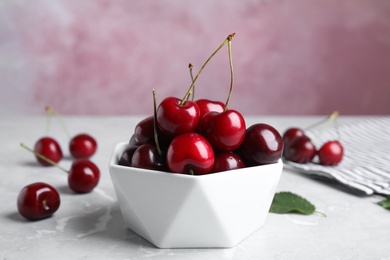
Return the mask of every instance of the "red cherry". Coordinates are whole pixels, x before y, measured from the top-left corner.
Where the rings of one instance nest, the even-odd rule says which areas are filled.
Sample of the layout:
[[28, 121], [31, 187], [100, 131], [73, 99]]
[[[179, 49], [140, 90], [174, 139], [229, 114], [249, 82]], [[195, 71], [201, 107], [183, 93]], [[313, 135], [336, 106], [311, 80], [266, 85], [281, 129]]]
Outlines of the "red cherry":
[[136, 125], [133, 136], [134, 140], [134, 142], [138, 145], [140, 145], [148, 143], [154, 143], [154, 116], [150, 116], [142, 120]]
[[136, 149], [132, 157], [131, 164], [132, 167], [148, 169], [153, 170], [165, 171], [166, 169], [165, 158], [160, 157], [157, 150], [156, 146], [153, 144], [143, 144]]
[[199, 108], [195, 102], [186, 100], [181, 106], [181, 100], [177, 98], [173, 97], [166, 97], [160, 104], [157, 110], [157, 116], [156, 118], [158, 127], [161, 131], [163, 135], [173, 137], [184, 133], [193, 132], [197, 126], [199, 121], [200, 115]]
[[244, 162], [243, 161], [239, 155], [233, 152], [229, 151], [228, 152], [224, 152], [216, 154], [213, 168], [211, 171], [212, 173], [226, 171], [236, 169], [244, 168], [245, 166]]
[[134, 145], [128, 144], [125, 149], [118, 161], [118, 164], [124, 166], [131, 166], [131, 163], [133, 155], [135, 151], [135, 150], [139, 147]]
[[334, 166], [340, 163], [343, 157], [344, 151], [343, 147], [339, 141], [329, 141], [322, 145], [318, 152], [319, 162], [321, 165]]
[[277, 130], [273, 127], [267, 124], [261, 123], [251, 125], [246, 131], [245, 139], [240, 147], [237, 152], [243, 159], [247, 167], [248, 166], [262, 165], [265, 164], [276, 163], [281, 157], [283, 149], [283, 141], [281, 136]]
[[210, 172], [214, 164], [214, 152], [209, 142], [202, 136], [196, 133], [185, 133], [174, 138], [168, 148], [166, 160], [167, 161], [167, 165], [170, 171], [176, 173], [180, 173], [198, 175], [206, 174]]
[[200, 125], [200, 130], [201, 132], [211, 144], [215, 149], [222, 151], [232, 151], [238, 148], [244, 140], [246, 131], [246, 126], [245, 121], [243, 117], [238, 111], [234, 110], [228, 110], [221, 113], [215, 112], [210, 112], [205, 115], [202, 119]]
[[[69, 147], [70, 154], [75, 158], [88, 158], [92, 156], [96, 151], [97, 147], [97, 143], [95, 139], [91, 136], [87, 134], [83, 133], [84, 134], [79, 134], [75, 136], [70, 140]], [[44, 109], [46, 110], [48, 116], [51, 116], [53, 114], [57, 117], [67, 135], [70, 136], [66, 126], [63, 120], [62, 119], [61, 114], [52, 108], [48, 106]], [[41, 153], [45, 156], [47, 156], [45, 154]]]
[[93, 190], [97, 185], [99, 181], [100, 177], [100, 172], [97, 166], [92, 162], [86, 159], [78, 159], [73, 162], [70, 170], [68, 176], [68, 184], [70, 188], [74, 191], [78, 193], [87, 193]]
[[69, 149], [71, 154], [74, 158], [88, 158], [92, 156], [96, 151], [97, 147], [97, 143], [95, 139], [91, 136], [87, 134], [79, 134], [74, 137], [71, 140], [69, 145]]
[[70, 188], [74, 191], [78, 193], [83, 193], [90, 192], [98, 184], [100, 177], [100, 172], [97, 166], [92, 162], [87, 159], [77, 159], [73, 162], [70, 170], [68, 171], [64, 168], [59, 165], [55, 162], [49, 159], [41, 154], [37, 153], [22, 143], [20, 145], [27, 150], [33, 153], [38, 157], [50, 164], [57, 167], [64, 172], [68, 173], [68, 184]]
[[[53, 161], [57, 163], [58, 162], [63, 158], [62, 150], [61, 150], [60, 146], [56, 140], [50, 137], [43, 137], [37, 141], [34, 147], [34, 151], [37, 153], [41, 154]], [[36, 157], [37, 161], [44, 166], [52, 166], [52, 164], [51, 164], [37, 156]]]
[[290, 128], [285, 131], [283, 135], [284, 146], [286, 150], [286, 146], [287, 148], [295, 138], [305, 135], [304, 131], [301, 128], [297, 128], [293, 127], [295, 128]]
[[[137, 146], [148, 143], [155, 144], [154, 129], [154, 116], [149, 116], [138, 123], [135, 128], [134, 132], [129, 142], [131, 144]], [[172, 138], [169, 137], [161, 133], [161, 132], [157, 127], [157, 131], [160, 148], [163, 150], [166, 150]]]
[[37, 220], [49, 217], [59, 209], [60, 203], [60, 198], [59, 194], [55, 188], [48, 184], [40, 182], [38, 182], [26, 186], [20, 191], [17, 200], [17, 208], [20, 214], [27, 219], [32, 220]]
[[134, 134], [132, 135], [131, 136], [129, 141], [129, 145], [135, 146], [139, 146], [135, 140], [135, 138]]
[[295, 138], [292, 142], [286, 149], [283, 155], [285, 159], [286, 159], [293, 162], [300, 163], [304, 164], [305, 163], [311, 162], [316, 154], [316, 149], [310, 138], [304, 135], [299, 137]]
[[218, 112], [220, 113], [224, 111], [225, 104], [221, 102], [217, 101], [213, 101], [206, 99], [198, 99], [200, 100], [196, 100], [195, 102], [198, 106], [200, 110], [200, 118], [202, 118], [206, 113], [211, 112]]

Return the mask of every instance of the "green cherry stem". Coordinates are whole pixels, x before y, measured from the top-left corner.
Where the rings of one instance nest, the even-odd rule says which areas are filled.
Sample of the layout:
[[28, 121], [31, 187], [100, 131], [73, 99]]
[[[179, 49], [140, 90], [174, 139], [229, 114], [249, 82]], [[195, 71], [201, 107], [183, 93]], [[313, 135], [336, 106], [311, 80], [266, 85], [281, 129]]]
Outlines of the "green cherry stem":
[[162, 157], [162, 152], [159, 143], [157, 129], [157, 113], [156, 98], [155, 89], [153, 89], [153, 97], [154, 115], [153, 122], [154, 138], [156, 145], [157, 152], [160, 157]]
[[334, 111], [331, 115], [327, 116], [326, 118], [319, 121], [303, 129], [306, 130], [304, 131], [310, 130], [319, 126], [322, 125], [326, 124], [326, 125], [333, 120], [334, 120], [338, 117], [339, 113], [338, 111]]
[[52, 108], [48, 106], [46, 107], [46, 111], [49, 115], [54, 114], [59, 121], [66, 134], [68, 137], [69, 138], [71, 137], [69, 132], [66, 126], [66, 125], [63, 120], [61, 115], [57, 111]]
[[341, 141], [341, 136], [339, 128], [338, 119], [338, 117], [335, 117], [334, 122], [336, 131], [338, 138], [339, 141]]
[[[190, 62], [189, 65], [189, 71], [191, 79], [191, 83], [192, 82], [194, 81], [193, 72], [193, 66]], [[192, 101], [194, 101], [195, 95], [195, 85], [193, 86], [192, 95]]]
[[186, 94], [180, 103], [181, 106], [184, 105], [193, 89], [195, 83], [201, 73], [205, 67], [208, 63], [223, 46], [227, 43], [232, 40], [235, 34], [235, 33], [229, 35], [228, 36], [223, 42], [210, 56], [205, 62], [200, 69], [192, 82]]
[[230, 101], [232, 94], [234, 82], [234, 74], [232, 58], [232, 54], [231, 41], [233, 39], [228, 37], [228, 45], [229, 63], [231, 75], [230, 88], [228, 97], [226, 101], [224, 111], [227, 111], [228, 109], [228, 105]]
[[51, 122], [51, 117], [52, 113], [50, 112], [49, 111], [50, 108], [48, 106], [45, 108], [46, 116], [47, 114], [46, 127], [46, 135], [49, 135]]
[[69, 173], [69, 171], [59, 165], [55, 162], [51, 160], [43, 155], [39, 153], [38, 153], [27, 146], [23, 143], [21, 143], [20, 146], [37, 156], [43, 160], [58, 168], [63, 171], [67, 173]]
[[[187, 92], [184, 98], [182, 99], [186, 101], [187, 101], [189, 97], [191, 94], [191, 92]], [[185, 104], [184, 103], [183, 101], [183, 104], [181, 102], [180, 105], [181, 105]]]
[[[330, 122], [334, 121], [336, 128], [336, 133], [338, 136], [338, 140], [342, 140], [340, 138], [340, 133], [338, 128], [337, 119], [339, 112], [338, 111], [334, 111], [334, 112], [325, 118], [313, 124], [308, 127], [304, 128], [304, 132], [305, 131], [321, 126], [320, 131], [322, 131]], [[319, 139], [318, 136], [320, 132], [317, 132], [317, 134], [315, 136], [316, 139]], [[314, 141], [314, 138], [312, 138], [312, 141]]]
[[319, 211], [315, 211], [312, 213], [317, 214], [323, 217], [327, 217], [328, 216], [324, 213]]

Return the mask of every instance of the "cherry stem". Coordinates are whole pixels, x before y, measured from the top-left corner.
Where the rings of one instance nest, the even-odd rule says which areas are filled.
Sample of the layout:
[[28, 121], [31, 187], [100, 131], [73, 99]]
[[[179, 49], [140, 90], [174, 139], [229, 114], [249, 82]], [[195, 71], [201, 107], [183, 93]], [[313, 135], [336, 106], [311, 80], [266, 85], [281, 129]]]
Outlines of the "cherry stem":
[[49, 115], [54, 114], [57, 118], [61, 124], [65, 132], [68, 137], [69, 138], [70, 138], [70, 134], [66, 126], [66, 125], [63, 120], [62, 117], [59, 112], [58, 112], [52, 108], [48, 106], [46, 107], [46, 111]]
[[55, 162], [51, 160], [43, 155], [39, 153], [38, 153], [27, 146], [23, 143], [21, 143], [20, 146], [24, 148], [30, 152], [34, 154], [38, 157], [54, 166], [67, 173], [69, 173], [69, 171], [59, 165]]
[[326, 118], [319, 121], [305, 128], [304, 127], [304, 131], [310, 130], [324, 124], [328, 124], [331, 121], [337, 118], [339, 114], [339, 112], [338, 111], [334, 111], [331, 115], [327, 116]]
[[155, 89], [153, 89], [153, 97], [154, 115], [153, 120], [154, 134], [154, 138], [156, 145], [157, 152], [160, 157], [162, 157], [162, 152], [159, 143], [157, 129], [157, 113], [156, 98]]
[[[188, 100], [188, 99], [191, 94], [191, 92], [187, 92], [184, 98], [184, 100]], [[184, 102], [183, 103], [184, 105]], [[181, 103], [181, 105], [182, 105], [182, 104]]]
[[[189, 65], [189, 70], [192, 83], [194, 81], [193, 72], [193, 66], [190, 62]], [[195, 85], [193, 86], [192, 95], [192, 101], [194, 101], [195, 95]]]
[[51, 113], [49, 113], [49, 109], [51, 108], [47, 107], [45, 109], [47, 115], [46, 128], [46, 135], [48, 135], [50, 130], [51, 120]]
[[324, 217], [327, 217], [325, 213], [319, 211], [315, 211], [313, 212]]
[[210, 56], [205, 62], [200, 69], [192, 82], [186, 94], [182, 100], [181, 100], [180, 104], [182, 107], [187, 100], [194, 87], [194, 85], [199, 76], [205, 67], [208, 63], [223, 46], [227, 43], [232, 40], [235, 34], [235, 33], [229, 35], [228, 36], [223, 42]]
[[233, 89], [234, 81], [234, 74], [232, 58], [231, 41], [233, 39], [228, 37], [228, 45], [229, 63], [231, 75], [230, 88], [228, 97], [226, 101], [224, 111], [227, 111], [228, 109], [228, 105], [231, 98]]
[[341, 136], [339, 128], [338, 120], [337, 116], [334, 120], [336, 132], [338, 137], [338, 140], [341, 141]]

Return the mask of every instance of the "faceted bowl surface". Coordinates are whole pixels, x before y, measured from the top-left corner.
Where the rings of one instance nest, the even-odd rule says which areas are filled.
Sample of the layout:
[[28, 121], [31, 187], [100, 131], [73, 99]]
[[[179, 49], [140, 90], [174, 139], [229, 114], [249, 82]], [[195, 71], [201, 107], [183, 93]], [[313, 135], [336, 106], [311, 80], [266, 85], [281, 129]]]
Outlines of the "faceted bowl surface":
[[206, 248], [233, 247], [264, 225], [274, 195], [283, 169], [283, 164], [281, 160], [274, 164], [265, 165], [198, 176], [179, 174], [128, 167], [118, 165], [118, 161], [127, 143], [120, 143], [115, 146], [109, 165], [110, 174], [125, 224], [132, 230], [159, 248]]

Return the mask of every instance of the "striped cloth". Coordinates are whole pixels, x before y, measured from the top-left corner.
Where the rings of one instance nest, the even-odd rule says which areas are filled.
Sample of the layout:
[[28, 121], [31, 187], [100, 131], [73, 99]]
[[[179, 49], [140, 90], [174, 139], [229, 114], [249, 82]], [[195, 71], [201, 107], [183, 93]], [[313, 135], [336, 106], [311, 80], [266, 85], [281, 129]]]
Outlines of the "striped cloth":
[[319, 127], [306, 133], [312, 140], [318, 149], [325, 142], [329, 140], [339, 140], [344, 148], [344, 156], [342, 162], [336, 166], [322, 166], [318, 164], [318, 160], [316, 157], [313, 163], [301, 164], [285, 161], [286, 170], [288, 169], [310, 175], [315, 175], [325, 177], [336, 181], [350, 188], [355, 189], [369, 195], [373, 194], [390, 195], [390, 117], [374, 117], [376, 118], [362, 120], [356, 123], [344, 124], [337, 127], [326, 127], [324, 130]]

